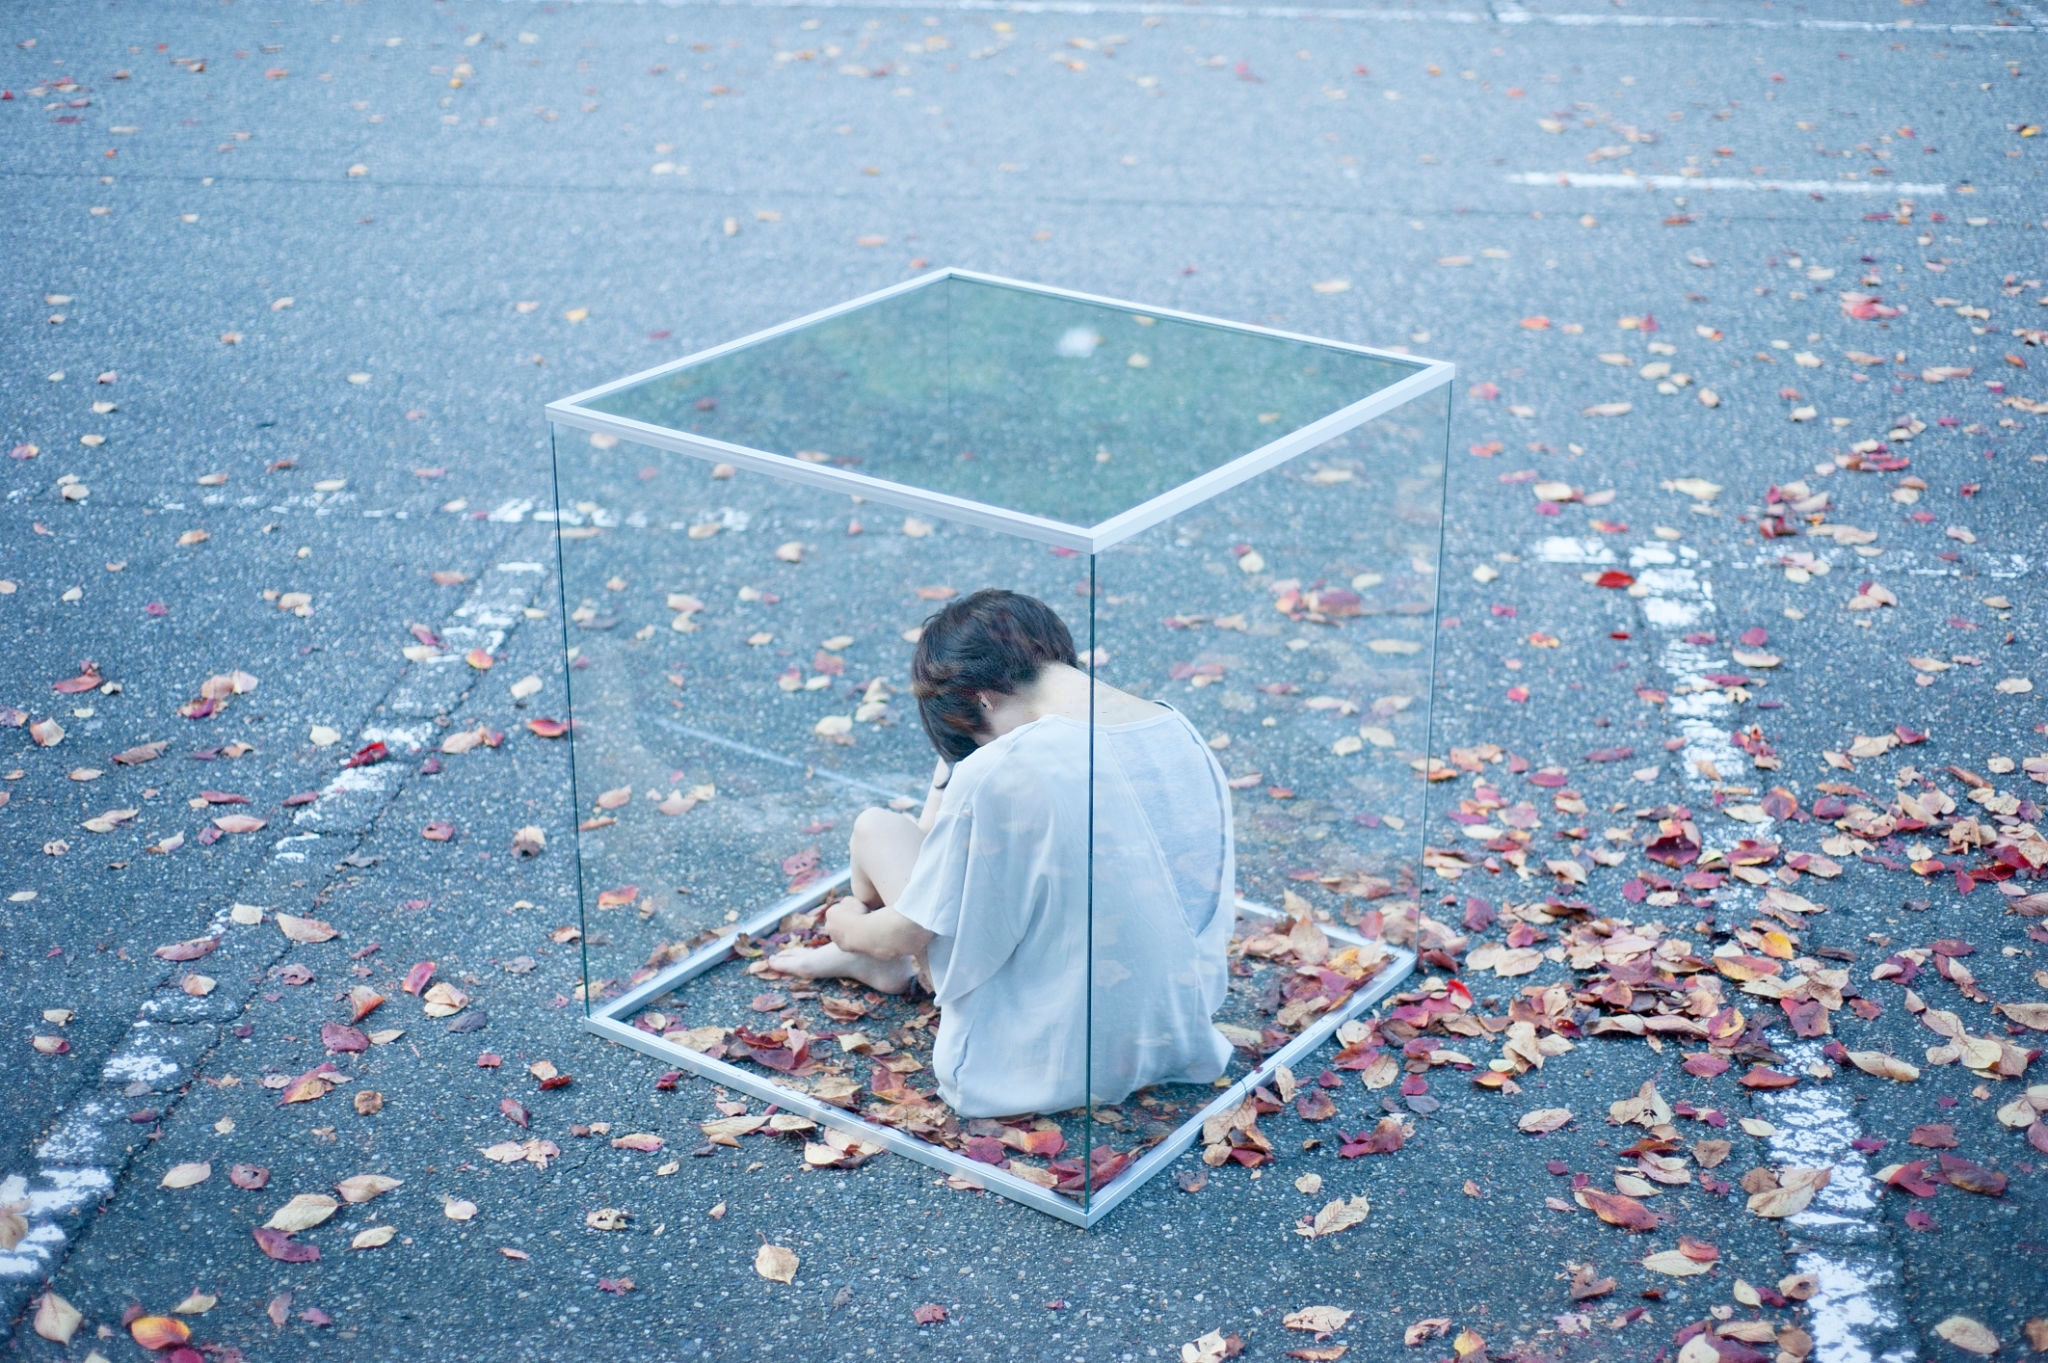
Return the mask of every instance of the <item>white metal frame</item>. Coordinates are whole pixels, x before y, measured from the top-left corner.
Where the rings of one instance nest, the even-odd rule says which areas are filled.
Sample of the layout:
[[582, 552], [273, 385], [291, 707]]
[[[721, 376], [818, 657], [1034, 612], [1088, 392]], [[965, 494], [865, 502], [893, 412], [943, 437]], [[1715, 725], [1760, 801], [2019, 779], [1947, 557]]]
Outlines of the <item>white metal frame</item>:
[[[1451, 382], [1457, 371], [1452, 363], [956, 269], [948, 267], [550, 403], [545, 415], [557, 424], [733, 465], [915, 511], [1089, 554], [1104, 550], [1312, 448]], [[1416, 367], [1414, 374], [1097, 524], [1085, 527], [882, 479], [827, 464], [810, 464], [795, 458], [593, 410], [586, 404], [608, 394], [718, 358], [870, 305], [948, 279], [958, 279], [1363, 355]]]
[[[705, 1055], [628, 1024], [625, 1018], [732, 958], [736, 936], [768, 934], [789, 914], [813, 909], [850, 882], [850, 869], [768, 906], [681, 961], [588, 1014], [584, 1025], [589, 1031], [826, 1126], [839, 1128], [950, 1175], [963, 1177], [996, 1194], [1087, 1230], [1195, 1143], [1207, 1118], [1233, 1110], [1258, 1086], [1271, 1080], [1275, 1070], [1303, 1058], [1328, 1040], [1342, 1024], [1386, 998], [1413, 972], [1417, 957], [1411, 949], [1386, 947], [1392, 957], [1376, 976], [1338, 1008], [1328, 1012], [1178, 1126], [1173, 1133], [1145, 1153], [1084, 1206], [1070, 1198], [896, 1129], [881, 1125], [756, 1072]], [[1344, 945], [1366, 945], [1369, 940], [1336, 925], [1324, 925], [1325, 934]], [[1238, 915], [1277, 920], [1285, 915], [1239, 899]]]

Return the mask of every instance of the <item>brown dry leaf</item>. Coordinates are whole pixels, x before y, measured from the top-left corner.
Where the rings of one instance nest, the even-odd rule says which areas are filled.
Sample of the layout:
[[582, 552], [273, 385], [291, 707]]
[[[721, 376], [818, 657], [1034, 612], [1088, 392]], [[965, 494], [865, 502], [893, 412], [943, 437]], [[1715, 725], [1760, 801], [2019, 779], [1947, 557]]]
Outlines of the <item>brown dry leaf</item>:
[[1997, 1352], [2000, 1346], [1997, 1336], [1983, 1324], [1972, 1318], [1954, 1314], [1934, 1326], [1935, 1333], [1953, 1346], [1966, 1352], [1988, 1357]]
[[1559, 1129], [1572, 1119], [1572, 1113], [1567, 1108], [1546, 1108], [1529, 1111], [1522, 1116], [1517, 1124], [1519, 1130], [1528, 1134], [1544, 1134]]
[[1868, 1074], [1901, 1082], [1911, 1082], [1920, 1078], [1920, 1069], [1894, 1056], [1879, 1051], [1849, 1051], [1847, 1056], [1857, 1068]]
[[231, 814], [218, 817], [212, 820], [213, 824], [223, 832], [230, 834], [243, 834], [256, 832], [266, 826], [267, 821], [253, 816], [242, 814]]
[[1671, 1249], [1650, 1254], [1641, 1261], [1643, 1268], [1652, 1272], [1677, 1277], [1692, 1276], [1709, 1272], [1713, 1269], [1712, 1263], [1699, 1262], [1678, 1249]]
[[396, 1236], [396, 1227], [386, 1224], [373, 1226], [358, 1233], [351, 1241], [351, 1248], [360, 1250], [380, 1247], [389, 1243]]
[[454, 1015], [467, 1006], [468, 996], [445, 981], [440, 981], [431, 986], [423, 996], [423, 1010], [428, 1017], [440, 1018]]
[[1601, 1220], [1632, 1232], [1643, 1232], [1654, 1230], [1657, 1225], [1655, 1215], [1640, 1201], [1625, 1195], [1607, 1193], [1597, 1189], [1585, 1188], [1575, 1194], [1581, 1204], [1594, 1211]]
[[218, 1304], [218, 1297], [195, 1290], [170, 1310], [174, 1314], [180, 1315], [189, 1314], [203, 1314], [212, 1309]]
[[1342, 1328], [1353, 1315], [1352, 1311], [1331, 1306], [1311, 1306], [1287, 1314], [1283, 1319], [1283, 1325], [1289, 1329], [1325, 1334], [1332, 1333]]
[[[382, 1110], [384, 1099], [380, 1091], [373, 1090], [362, 1090], [353, 1095], [354, 1110], [360, 1115], [374, 1115]], [[373, 1045], [377, 1038], [387, 1035], [381, 1032], [373, 1035]]]
[[2003, 1013], [2012, 1020], [2036, 1031], [2048, 1031], [2048, 1002], [2026, 1003], [2009, 1003], [2000, 1005], [1996, 1010]]
[[477, 1214], [478, 1208], [476, 1203], [462, 1199], [444, 1198], [444, 1216], [448, 1219], [461, 1222], [471, 1221]]
[[208, 1180], [211, 1175], [211, 1162], [189, 1162], [175, 1165], [164, 1174], [159, 1186], [163, 1188], [182, 1189], [193, 1187]]
[[342, 1203], [327, 1194], [306, 1193], [297, 1195], [274, 1213], [266, 1223], [266, 1228], [291, 1234], [316, 1227], [332, 1217]]
[[351, 1204], [365, 1203], [402, 1185], [402, 1180], [378, 1174], [361, 1174], [344, 1179], [335, 1185], [345, 1201]]
[[621, 1209], [607, 1207], [594, 1210], [586, 1214], [585, 1223], [592, 1228], [603, 1231], [619, 1230], [625, 1227], [630, 1215]]
[[[634, 1150], [645, 1153], [653, 1153], [662, 1149], [665, 1143], [660, 1136], [650, 1133], [633, 1133], [611, 1140], [613, 1148]], [[806, 1127], [812, 1124], [805, 1120]]]
[[1367, 1197], [1362, 1194], [1348, 1200], [1340, 1199], [1331, 1201], [1318, 1211], [1308, 1224], [1295, 1226], [1296, 1233], [1310, 1239], [1326, 1237], [1362, 1223], [1371, 1209]]
[[1409, 1347], [1418, 1347], [1428, 1339], [1441, 1336], [1448, 1333], [1451, 1323], [1450, 1318], [1427, 1318], [1410, 1324], [1404, 1332], [1404, 1343]]
[[1766, 1218], [1782, 1218], [1791, 1216], [1805, 1209], [1818, 1191], [1829, 1183], [1833, 1169], [1823, 1168], [1790, 1168], [1779, 1173], [1779, 1186], [1754, 1193], [1748, 1198], [1747, 1207], [1753, 1214]]
[[308, 944], [327, 941], [338, 935], [338, 930], [327, 922], [307, 917], [302, 917], [279, 911], [275, 916], [275, 921], [285, 936], [294, 942]]
[[757, 1251], [754, 1260], [754, 1268], [758, 1275], [768, 1280], [787, 1284], [792, 1283], [800, 1262], [798, 1256], [788, 1248], [764, 1243]]
[[33, 1327], [37, 1335], [47, 1340], [61, 1344], [68, 1343], [82, 1322], [82, 1314], [64, 1298], [53, 1292], [46, 1292], [41, 1298], [34, 1318]]

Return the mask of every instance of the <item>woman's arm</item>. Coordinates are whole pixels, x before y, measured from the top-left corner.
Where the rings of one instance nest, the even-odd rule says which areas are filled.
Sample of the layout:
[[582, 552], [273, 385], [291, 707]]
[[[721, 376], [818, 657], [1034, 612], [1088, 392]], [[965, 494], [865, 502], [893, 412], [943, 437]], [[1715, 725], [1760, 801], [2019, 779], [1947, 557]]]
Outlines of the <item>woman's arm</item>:
[[848, 951], [880, 957], [920, 956], [934, 939], [934, 934], [890, 908], [868, 909], [853, 899], [836, 902], [827, 912], [823, 924], [826, 934], [838, 945]]
[[936, 822], [943, 803], [945, 789], [951, 777], [950, 765], [942, 758], [936, 763], [925, 800], [916, 822], [919, 828], [928, 833]]

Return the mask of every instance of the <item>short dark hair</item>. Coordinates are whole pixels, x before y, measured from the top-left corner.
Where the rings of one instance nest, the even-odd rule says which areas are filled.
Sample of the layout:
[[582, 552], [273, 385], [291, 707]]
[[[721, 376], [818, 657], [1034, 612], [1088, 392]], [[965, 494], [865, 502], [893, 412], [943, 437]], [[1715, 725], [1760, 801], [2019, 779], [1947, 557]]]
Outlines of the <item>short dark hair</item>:
[[939, 753], [955, 763], [973, 752], [985, 728], [976, 693], [989, 690], [1007, 695], [1033, 683], [1047, 663], [1079, 666], [1070, 629], [1048, 605], [1032, 597], [1001, 589], [984, 589], [946, 606], [925, 620], [912, 663], [912, 687], [925, 731]]

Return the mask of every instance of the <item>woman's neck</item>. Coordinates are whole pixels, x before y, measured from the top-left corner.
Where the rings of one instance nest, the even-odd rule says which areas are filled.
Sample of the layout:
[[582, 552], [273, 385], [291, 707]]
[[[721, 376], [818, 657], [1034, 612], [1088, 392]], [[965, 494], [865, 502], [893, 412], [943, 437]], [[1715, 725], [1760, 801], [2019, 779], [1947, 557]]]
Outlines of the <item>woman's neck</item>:
[[1164, 708], [1093, 679], [1073, 666], [1056, 663], [1046, 665], [1030, 685], [1009, 696], [994, 696], [988, 715], [988, 731], [993, 739], [1049, 715], [1108, 724], [1135, 722], [1156, 716]]

